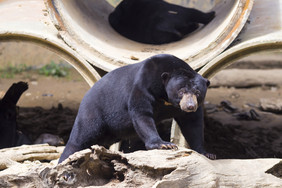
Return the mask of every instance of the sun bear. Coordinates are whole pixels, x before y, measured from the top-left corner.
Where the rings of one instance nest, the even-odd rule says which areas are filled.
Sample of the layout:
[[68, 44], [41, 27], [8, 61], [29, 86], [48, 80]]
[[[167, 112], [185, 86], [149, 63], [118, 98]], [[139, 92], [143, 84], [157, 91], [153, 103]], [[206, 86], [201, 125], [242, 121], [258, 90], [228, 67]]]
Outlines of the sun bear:
[[199, 23], [205, 25], [209, 23], [215, 16], [215, 12], [213, 11], [206, 13], [200, 11], [196, 9], [191, 8], [187, 8], [177, 5], [166, 2], [162, 0], [123, 0], [108, 17], [109, 22], [112, 27], [120, 34], [129, 39], [139, 42], [149, 44], [161, 44], [168, 43], [180, 40], [186, 35], [194, 31], [199, 28]]
[[192, 149], [213, 159], [215, 156], [206, 152], [203, 145], [203, 109], [202, 105], [210, 82], [197, 73], [186, 63], [180, 59], [174, 56], [166, 54], [160, 54], [149, 58], [141, 62], [119, 68], [110, 72], [97, 82], [85, 95], [80, 105], [77, 116], [68, 141], [59, 162], [60, 163], [70, 155], [80, 150], [86, 149], [95, 144], [108, 147], [114, 143], [129, 138], [138, 137], [144, 142], [146, 149], [176, 149], [177, 145], [162, 140], [157, 131], [156, 127], [162, 120], [174, 118], [180, 127], [183, 134]]

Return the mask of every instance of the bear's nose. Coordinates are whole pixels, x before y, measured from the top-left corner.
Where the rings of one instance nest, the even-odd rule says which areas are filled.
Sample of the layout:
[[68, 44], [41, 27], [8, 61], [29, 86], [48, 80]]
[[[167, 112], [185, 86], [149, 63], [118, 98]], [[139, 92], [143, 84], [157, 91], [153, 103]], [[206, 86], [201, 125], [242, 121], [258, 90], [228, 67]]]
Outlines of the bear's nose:
[[188, 104], [187, 109], [191, 111], [195, 111], [196, 106], [192, 104]]

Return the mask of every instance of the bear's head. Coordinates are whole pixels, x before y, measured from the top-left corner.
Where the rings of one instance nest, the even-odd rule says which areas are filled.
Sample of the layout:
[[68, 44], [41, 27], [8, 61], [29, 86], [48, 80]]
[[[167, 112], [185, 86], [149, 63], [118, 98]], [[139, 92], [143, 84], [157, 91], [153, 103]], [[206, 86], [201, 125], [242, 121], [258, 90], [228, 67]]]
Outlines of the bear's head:
[[167, 94], [168, 100], [172, 105], [177, 107], [186, 112], [195, 112], [198, 108], [203, 102], [206, 95], [207, 88], [210, 84], [209, 80], [206, 79], [196, 72], [192, 70], [180, 69], [181, 70], [176, 70], [170, 73], [169, 72], [165, 72], [161, 75], [165, 89]]

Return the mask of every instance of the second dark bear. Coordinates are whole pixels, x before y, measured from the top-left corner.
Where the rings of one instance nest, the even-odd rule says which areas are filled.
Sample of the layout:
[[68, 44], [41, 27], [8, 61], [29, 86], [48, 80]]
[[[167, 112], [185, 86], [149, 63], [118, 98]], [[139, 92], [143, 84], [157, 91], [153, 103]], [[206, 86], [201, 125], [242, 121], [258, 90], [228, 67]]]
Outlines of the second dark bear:
[[109, 16], [109, 22], [112, 27], [119, 33], [125, 37], [138, 42], [149, 44], [162, 44], [180, 40], [186, 35], [194, 31], [199, 27], [199, 23], [204, 24], [208, 24], [215, 16], [215, 12], [204, 13], [198, 10], [190, 8], [187, 8], [172, 4], [166, 2], [162, 0], [123, 0], [115, 9]]
[[82, 101], [68, 142], [59, 161], [60, 163], [70, 155], [80, 150], [88, 148], [92, 145], [96, 144], [108, 147], [112, 144], [121, 140], [133, 137], [139, 137], [145, 144], [146, 149], [173, 149], [178, 147], [175, 144], [161, 140], [155, 126], [163, 120], [173, 118], [177, 121], [185, 138], [192, 149], [213, 159], [214, 155], [206, 153], [203, 144], [203, 112], [202, 105], [210, 82], [197, 73], [185, 62], [171, 55], [162, 54], [151, 57], [139, 63], [122, 67], [115, 70], [107, 74], [100, 80], [87, 92]]
[[24, 92], [28, 89], [28, 84], [24, 82], [17, 82], [19, 83], [14, 83], [8, 90], [4, 96], [0, 101], [0, 149], [10, 147], [18, 146], [24, 144], [31, 144], [30, 140], [23, 134], [17, 130], [17, 109], [16, 105], [22, 94]]

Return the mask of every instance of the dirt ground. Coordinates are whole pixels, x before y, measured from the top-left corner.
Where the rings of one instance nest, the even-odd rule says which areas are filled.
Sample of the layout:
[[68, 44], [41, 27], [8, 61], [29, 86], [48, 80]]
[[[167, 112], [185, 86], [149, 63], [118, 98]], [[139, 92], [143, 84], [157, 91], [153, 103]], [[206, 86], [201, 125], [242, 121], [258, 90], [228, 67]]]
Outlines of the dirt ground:
[[[205, 141], [208, 151], [217, 154], [217, 158], [270, 158], [274, 157], [282, 158], [282, 115], [268, 112], [263, 112], [259, 107], [259, 102], [261, 98], [281, 98], [282, 87], [278, 86], [258, 86], [247, 88], [221, 87], [211, 87], [208, 91], [206, 99], [205, 134]], [[29, 83], [29, 88], [22, 96], [18, 104], [20, 107], [18, 120], [19, 128], [34, 141], [41, 133], [50, 133], [60, 135], [66, 142], [72, 126], [81, 100], [89, 87], [80, 75], [72, 68], [70, 77], [64, 78], [58, 78], [42, 76], [31, 72], [19, 74], [12, 78], [6, 79], [0, 78], [0, 99], [3, 96], [12, 83], [20, 81], [25, 81]], [[246, 120], [238, 119], [238, 113], [248, 112], [253, 108], [259, 116], [259, 120]], [[234, 112], [228, 112], [220, 103], [227, 100], [230, 101], [232, 105], [238, 109]], [[236, 67], [243, 68], [255, 67], [251, 63], [246, 67], [244, 63], [239, 63]], [[281, 63], [272, 63], [272, 68], [282, 68]], [[264, 66], [268, 63], [263, 63], [262, 65], [254, 68], [267, 69], [270, 67]]]
[[[256, 88], [241, 89], [229, 88], [210, 88], [207, 98], [206, 112], [207, 111], [205, 123], [205, 141], [207, 149], [211, 152], [216, 153], [218, 158], [278, 158], [282, 158], [282, 118], [281, 114], [276, 114], [269, 112], [262, 111], [260, 108], [259, 99], [267, 97], [281, 97], [280, 94], [282, 91], [280, 88], [274, 92], [270, 89], [264, 89], [260, 87]], [[259, 120], [254, 119], [238, 118], [237, 114], [244, 114], [250, 111], [252, 108], [259, 116]], [[231, 102], [233, 106], [237, 108], [236, 112], [232, 113], [224, 109], [220, 104], [220, 102], [226, 100]], [[212, 110], [208, 110], [210, 106]]]

